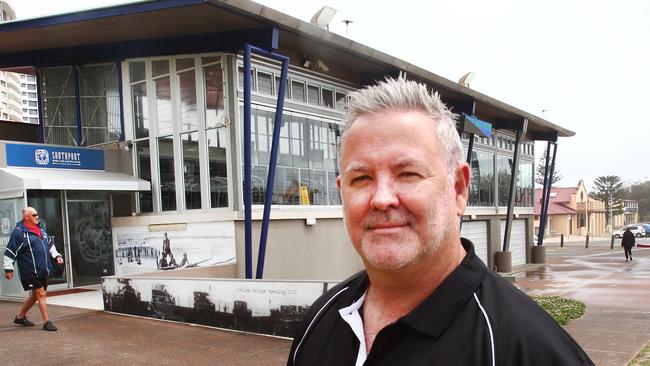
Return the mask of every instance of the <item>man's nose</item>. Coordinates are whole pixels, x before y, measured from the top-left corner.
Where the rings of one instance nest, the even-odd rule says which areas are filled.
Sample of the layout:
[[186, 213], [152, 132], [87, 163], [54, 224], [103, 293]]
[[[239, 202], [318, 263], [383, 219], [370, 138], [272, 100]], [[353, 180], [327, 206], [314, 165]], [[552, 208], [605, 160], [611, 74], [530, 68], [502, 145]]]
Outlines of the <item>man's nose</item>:
[[382, 211], [384, 211], [391, 207], [395, 208], [399, 206], [399, 200], [398, 193], [395, 188], [394, 184], [388, 180], [383, 180], [381, 179], [377, 181], [375, 190], [371, 200], [371, 204], [372, 208]]

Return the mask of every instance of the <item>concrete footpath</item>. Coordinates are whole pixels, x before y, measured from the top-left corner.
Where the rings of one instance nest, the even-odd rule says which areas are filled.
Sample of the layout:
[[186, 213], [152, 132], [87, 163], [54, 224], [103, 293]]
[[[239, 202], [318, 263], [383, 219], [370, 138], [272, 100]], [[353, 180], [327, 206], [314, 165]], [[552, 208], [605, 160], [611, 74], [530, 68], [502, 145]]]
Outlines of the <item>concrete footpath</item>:
[[[50, 316], [59, 328], [58, 332], [44, 332], [39, 326], [28, 328], [13, 326], [11, 322], [20, 303], [0, 300], [0, 365], [165, 365], [188, 364], [217, 365], [285, 365], [291, 340], [232, 332], [197, 326], [111, 314], [89, 308], [96, 308], [101, 300], [101, 292], [94, 292], [51, 297]], [[558, 243], [547, 243], [547, 265], [521, 266], [511, 274], [515, 279], [515, 285], [530, 294], [567, 296], [584, 301], [588, 307], [583, 317], [570, 323], [566, 328], [584, 348], [597, 365], [625, 366], [650, 339], [650, 249], [634, 249], [634, 261], [625, 263], [622, 251], [617, 243], [614, 250], [609, 249], [609, 240], [594, 240], [588, 249], [584, 249], [584, 242], [566, 242], [564, 248], [560, 248]], [[41, 320], [36, 308], [28, 316], [34, 321]], [[86, 308], [57, 305], [52, 303], [82, 306]], [[650, 238], [641, 240], [650, 243]]]

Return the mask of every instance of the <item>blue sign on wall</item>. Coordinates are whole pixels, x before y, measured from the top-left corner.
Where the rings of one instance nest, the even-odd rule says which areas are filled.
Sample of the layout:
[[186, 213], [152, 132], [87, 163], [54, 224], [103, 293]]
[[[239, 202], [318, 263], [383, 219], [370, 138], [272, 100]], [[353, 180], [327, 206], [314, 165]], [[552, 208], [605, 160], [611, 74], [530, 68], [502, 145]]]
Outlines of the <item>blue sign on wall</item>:
[[104, 170], [104, 157], [103, 150], [71, 147], [63, 147], [47, 145], [15, 144], [6, 144], [6, 148], [7, 166], [23, 167], [42, 168], [76, 169], [89, 170]]

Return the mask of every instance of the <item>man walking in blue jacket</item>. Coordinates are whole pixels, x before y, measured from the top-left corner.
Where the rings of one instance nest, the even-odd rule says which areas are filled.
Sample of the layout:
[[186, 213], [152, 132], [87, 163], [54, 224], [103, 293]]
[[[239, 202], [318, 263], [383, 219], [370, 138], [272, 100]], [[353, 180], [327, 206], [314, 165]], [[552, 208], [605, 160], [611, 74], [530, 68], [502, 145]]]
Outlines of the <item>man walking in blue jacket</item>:
[[14, 323], [23, 326], [34, 326], [35, 324], [26, 318], [26, 314], [37, 301], [44, 322], [43, 329], [47, 331], [56, 331], [57, 329], [48, 316], [46, 304], [46, 293], [48, 276], [54, 271], [49, 257], [54, 258], [59, 265], [63, 263], [63, 259], [56, 249], [54, 243], [48, 236], [38, 221], [38, 214], [33, 207], [25, 207], [22, 211], [23, 220], [17, 223], [12, 233], [4, 254], [4, 263], [5, 277], [9, 280], [13, 279], [14, 269], [14, 263], [18, 262], [21, 283], [25, 291], [31, 290], [31, 295], [23, 304], [19, 312], [14, 319]]

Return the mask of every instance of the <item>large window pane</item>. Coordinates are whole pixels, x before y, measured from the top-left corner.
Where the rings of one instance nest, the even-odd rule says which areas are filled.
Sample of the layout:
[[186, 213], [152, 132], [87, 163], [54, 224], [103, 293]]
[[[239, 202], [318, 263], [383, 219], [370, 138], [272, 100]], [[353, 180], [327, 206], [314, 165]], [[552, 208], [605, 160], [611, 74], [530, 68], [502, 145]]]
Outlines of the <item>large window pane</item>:
[[324, 89], [322, 89], [322, 102], [324, 107], [332, 108], [334, 107], [334, 103], [333, 99], [334, 99], [332, 90]]
[[498, 202], [499, 206], [507, 206], [511, 173], [512, 162], [512, 158], [504, 156], [498, 156], [497, 162], [498, 182]]
[[304, 83], [298, 81], [292, 80], [291, 82], [292, 96], [292, 100], [303, 102], [305, 101], [305, 96]]
[[183, 163], [183, 171], [185, 195], [185, 203], [186, 209], [200, 209], [201, 205], [200, 165], [199, 160], [198, 140], [199, 136], [197, 132], [181, 134], [182, 141]]
[[135, 83], [140, 81], [144, 81], [146, 78], [145, 63], [143, 62], [130, 62], [129, 65], [130, 75], [130, 79], [131, 83]]
[[494, 206], [494, 153], [478, 151], [472, 151], [471, 170], [471, 175], [469, 193], [469, 200], [468, 204], [471, 206]]
[[319, 105], [319, 88], [316, 86], [312, 85], [308, 85], [307, 90], [308, 88], [308, 103], [316, 105]]
[[205, 98], [206, 103], [205, 110], [205, 115], [206, 127], [214, 127], [223, 122], [224, 117], [225, 115], [224, 106], [223, 78], [221, 64], [215, 64], [205, 67], [204, 66]]
[[227, 168], [226, 145], [227, 140], [226, 128], [219, 128], [217, 129], [211, 129], [206, 131], [209, 164], [210, 186], [211, 207], [228, 207], [228, 183]]
[[159, 169], [161, 197], [161, 202], [162, 210], [165, 211], [176, 210], [176, 193], [174, 169], [173, 140], [171, 136], [158, 139], [159, 161]]
[[71, 66], [47, 68], [42, 70], [43, 117], [45, 128], [45, 143], [73, 146], [77, 145], [77, 128], [76, 105], [76, 97], [73, 70]]
[[80, 97], [80, 109], [82, 124], [82, 146], [95, 145], [113, 141], [118, 141], [121, 137], [121, 118], [120, 97], [118, 87], [118, 76], [116, 64], [103, 64], [101, 65], [86, 65], [78, 67], [78, 73]]
[[135, 133], [136, 138], [144, 138], [149, 136], [149, 121], [146, 83], [142, 82], [131, 86], [132, 101], [133, 117]]
[[515, 199], [515, 205], [523, 207], [533, 207], [533, 162], [520, 162], [519, 165], [518, 175], [516, 188]]
[[[136, 160], [136, 169], [138, 178], [151, 182], [151, 157], [149, 145], [149, 141], [146, 140], [135, 142]], [[140, 212], [153, 212], [152, 195], [151, 191], [148, 192], [139, 192], [138, 195], [140, 210]], [[151, 189], [154, 189], [153, 184]]]
[[182, 131], [190, 131], [198, 129], [197, 101], [196, 92], [196, 83], [195, 72], [192, 68], [192, 70], [185, 72], [179, 74], [181, 107], [181, 119], [180, 123]]
[[154, 80], [156, 93], [156, 114], [158, 126], [158, 135], [169, 135], [173, 133], [173, 127], [172, 108], [171, 95], [170, 76]]
[[262, 72], [258, 72], [258, 91], [259, 93], [268, 94], [273, 94], [273, 86], [272, 84], [273, 76], [270, 74]]

